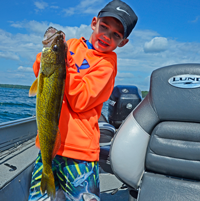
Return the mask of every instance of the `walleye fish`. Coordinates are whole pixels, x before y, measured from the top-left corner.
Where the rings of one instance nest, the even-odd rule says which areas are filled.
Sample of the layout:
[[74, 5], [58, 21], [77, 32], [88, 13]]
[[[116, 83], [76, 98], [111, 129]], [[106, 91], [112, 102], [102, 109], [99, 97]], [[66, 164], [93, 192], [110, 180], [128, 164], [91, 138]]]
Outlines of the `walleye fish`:
[[43, 48], [41, 57], [40, 70], [38, 77], [32, 85], [29, 91], [29, 96], [33, 96], [37, 94], [36, 99], [36, 117], [39, 139], [43, 165], [43, 168], [40, 189], [43, 195], [46, 190], [49, 197], [55, 197], [55, 184], [54, 177], [52, 169], [52, 161], [56, 154], [60, 146], [61, 142], [60, 133], [58, 127], [60, 114], [63, 98], [64, 89], [66, 74], [65, 58], [67, 49], [64, 40], [64, 34], [62, 31], [58, 31], [54, 28], [50, 26], [45, 33], [43, 42]]

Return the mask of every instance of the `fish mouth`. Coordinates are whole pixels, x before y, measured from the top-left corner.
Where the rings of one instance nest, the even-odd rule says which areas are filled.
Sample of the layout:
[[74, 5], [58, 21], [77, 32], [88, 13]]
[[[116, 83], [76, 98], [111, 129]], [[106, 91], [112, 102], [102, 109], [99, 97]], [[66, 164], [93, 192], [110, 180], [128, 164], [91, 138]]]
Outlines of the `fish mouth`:
[[44, 49], [46, 47], [50, 47], [55, 38], [59, 35], [62, 35], [64, 40], [65, 36], [64, 31], [63, 33], [60, 29], [59, 31], [56, 29], [52, 27], [49, 27], [46, 32], [45, 32], [43, 41], [42, 41]]

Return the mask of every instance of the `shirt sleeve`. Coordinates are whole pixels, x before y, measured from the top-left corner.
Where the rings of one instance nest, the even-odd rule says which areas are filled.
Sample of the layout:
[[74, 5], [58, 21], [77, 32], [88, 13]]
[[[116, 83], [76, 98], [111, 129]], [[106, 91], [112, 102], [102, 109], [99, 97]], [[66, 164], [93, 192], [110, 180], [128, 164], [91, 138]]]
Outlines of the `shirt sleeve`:
[[36, 59], [36, 60], [33, 65], [33, 70], [36, 77], [38, 77], [39, 72], [40, 68], [40, 61], [42, 52], [41, 54], [41, 52], [37, 54]]
[[84, 76], [82, 77], [77, 71], [76, 67], [73, 66], [68, 68], [67, 72], [66, 83], [66, 87], [65, 94], [72, 110], [76, 112], [83, 112], [91, 109], [106, 101], [107, 101], [111, 94], [114, 86], [115, 76], [116, 74], [113, 66], [115, 65], [114, 61], [113, 60], [113, 64], [110, 62], [103, 60], [102, 60], [94, 67], [93, 67], [91, 71]]

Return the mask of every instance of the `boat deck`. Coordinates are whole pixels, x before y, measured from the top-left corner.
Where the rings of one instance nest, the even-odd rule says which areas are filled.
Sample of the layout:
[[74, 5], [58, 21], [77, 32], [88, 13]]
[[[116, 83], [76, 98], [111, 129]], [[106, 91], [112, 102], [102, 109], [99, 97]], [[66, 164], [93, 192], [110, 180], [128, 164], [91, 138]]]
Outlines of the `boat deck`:
[[[35, 146], [36, 125], [35, 118], [29, 118], [22, 121], [15, 121], [4, 124], [0, 124], [0, 139], [1, 137], [0, 149], [0, 200], [8, 201], [13, 200], [13, 196], [15, 199], [15, 201], [27, 201], [29, 188], [33, 166], [39, 150]], [[122, 184], [114, 175], [104, 172], [100, 167], [100, 183], [101, 201], [124, 201], [129, 200], [128, 191], [127, 189], [121, 189], [113, 195], [111, 193], [116, 189], [122, 186]], [[50, 197], [44, 200], [50, 201]]]
[[[0, 193], [2, 190], [4, 199], [4, 201], [9, 201], [10, 193], [14, 195], [21, 192], [22, 195], [21, 189], [17, 188], [26, 184], [26, 187], [30, 181], [30, 178], [25, 180], [25, 174], [26, 176], [25, 170], [22, 175], [21, 176], [21, 171], [24, 167], [24, 161], [26, 161], [27, 167], [24, 168], [27, 169], [27, 173], [28, 172], [33, 168], [33, 158], [35, 159], [37, 155], [38, 151], [34, 146], [34, 139], [31, 140], [27, 142], [26, 143], [26, 147], [25, 145], [16, 151], [12, 153], [11, 153], [2, 160], [0, 166], [0, 184], [1, 188]], [[111, 193], [116, 189], [121, 187], [122, 183], [113, 175], [105, 172], [100, 168], [100, 184], [101, 200], [104, 201], [128, 201], [128, 190], [126, 189], [121, 189], [113, 195]], [[12, 166], [17, 168], [16, 170], [12, 169], [13, 168], [5, 165], [6, 164], [12, 165]], [[19, 187], [13, 189], [13, 185], [15, 185]], [[44, 200], [46, 201], [50, 201], [50, 197]], [[23, 190], [27, 191], [29, 189], [27, 188]], [[27, 157], [27, 156], [31, 156], [32, 157]], [[10, 183], [12, 180], [12, 184]]]
[[116, 188], [120, 188], [122, 185], [122, 184], [115, 176], [108, 173], [100, 173], [100, 187], [101, 197], [100, 197], [102, 201], [128, 201], [129, 199], [129, 193], [127, 189], [121, 189], [113, 195], [111, 194]]

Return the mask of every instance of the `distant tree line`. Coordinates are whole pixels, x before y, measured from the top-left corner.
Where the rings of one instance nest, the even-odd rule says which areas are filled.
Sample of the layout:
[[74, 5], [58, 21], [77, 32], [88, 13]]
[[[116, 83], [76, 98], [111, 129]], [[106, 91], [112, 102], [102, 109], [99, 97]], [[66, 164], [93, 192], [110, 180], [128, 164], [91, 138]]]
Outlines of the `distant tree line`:
[[3, 88], [11, 88], [24, 89], [30, 89], [30, 86], [20, 85], [4, 84], [0, 84], [0, 87]]
[[[30, 89], [30, 86], [20, 85], [5, 84], [0, 84], [0, 87], [3, 88], [10, 88], [25, 89]], [[142, 91], [142, 98], [144, 98], [148, 93], [148, 91]]]
[[148, 93], [148, 91], [142, 91], [142, 98], [144, 98]]

